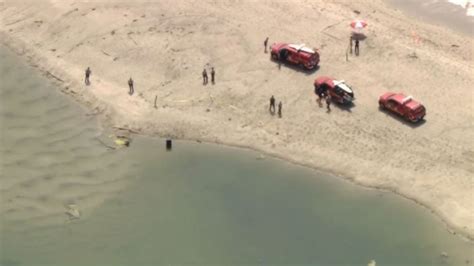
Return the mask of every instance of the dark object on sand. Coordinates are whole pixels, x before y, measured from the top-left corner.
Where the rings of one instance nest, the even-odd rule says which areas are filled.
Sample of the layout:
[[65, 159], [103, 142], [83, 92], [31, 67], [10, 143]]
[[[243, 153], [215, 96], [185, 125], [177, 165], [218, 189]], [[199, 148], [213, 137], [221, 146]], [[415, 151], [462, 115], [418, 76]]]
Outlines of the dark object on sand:
[[213, 66], [211, 69], [211, 83], [214, 84], [215, 84], [215, 71]]
[[134, 92], [134, 82], [132, 78], [130, 77], [129, 81], [128, 79], [129, 90], [129, 94], [132, 95]]
[[273, 95], [272, 95], [270, 99], [270, 103], [269, 110], [271, 113], [272, 114], [276, 113], [275, 112], [275, 99]]
[[331, 104], [331, 96], [328, 94], [326, 97], [327, 112], [330, 112], [331, 110], [330, 106]]
[[203, 85], [206, 85], [208, 82], [208, 75], [206, 69], [204, 68], [202, 73], [203, 81]]
[[267, 47], [269, 38], [267, 37], [264, 41], [264, 53], [267, 53]]
[[350, 39], [350, 54], [354, 53], [353, 52], [353, 37], [351, 34]]
[[360, 55], [359, 54], [359, 41], [357, 38], [355, 41], [355, 46], [354, 51], [356, 56]]
[[87, 67], [86, 71], [85, 72], [85, 83], [86, 85], [90, 85], [90, 80], [89, 80], [91, 73], [90, 67]]
[[278, 115], [280, 119], [282, 116], [282, 102], [280, 101], [278, 105]]
[[352, 32], [351, 36], [353, 40], [357, 40], [362, 41], [366, 39], [367, 37], [364, 33], [360, 32]]

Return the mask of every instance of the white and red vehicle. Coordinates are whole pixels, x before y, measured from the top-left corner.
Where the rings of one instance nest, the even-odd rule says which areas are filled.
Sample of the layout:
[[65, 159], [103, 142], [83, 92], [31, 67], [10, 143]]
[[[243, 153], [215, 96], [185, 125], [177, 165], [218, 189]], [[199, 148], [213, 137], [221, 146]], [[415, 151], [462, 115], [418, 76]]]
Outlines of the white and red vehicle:
[[338, 103], [343, 104], [351, 104], [355, 100], [354, 91], [350, 86], [346, 84], [344, 80], [337, 80], [331, 77], [323, 76], [319, 76], [321, 77], [316, 78], [314, 82], [315, 93], [318, 95], [326, 94], [330, 95], [332, 100]]
[[271, 52], [271, 58], [277, 61], [299, 65], [308, 70], [312, 70], [318, 65], [319, 61], [319, 53], [312, 49], [307, 47], [303, 44], [302, 44], [273, 43], [270, 48]]
[[407, 96], [402, 93], [398, 93], [388, 92], [380, 96], [379, 101], [379, 105], [381, 109], [385, 109], [389, 111], [397, 114], [401, 116], [411, 122], [417, 122], [423, 120], [426, 114], [426, 110], [424, 106], [418, 101], [414, 100], [412, 96]]

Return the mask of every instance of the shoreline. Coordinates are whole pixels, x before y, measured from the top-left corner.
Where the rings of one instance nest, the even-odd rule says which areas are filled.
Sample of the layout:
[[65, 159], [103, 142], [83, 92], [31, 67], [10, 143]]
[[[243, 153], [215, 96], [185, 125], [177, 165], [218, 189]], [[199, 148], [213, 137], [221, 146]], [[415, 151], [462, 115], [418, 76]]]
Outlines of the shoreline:
[[[130, 119], [120, 123], [123, 115], [113, 106], [111, 106], [101, 98], [94, 94], [93, 87], [85, 88], [81, 88], [80, 82], [71, 78], [75, 75], [72, 75], [66, 71], [63, 73], [58, 73], [59, 67], [52, 67], [46, 63], [48, 59], [42, 60], [42, 55], [38, 54], [20, 40], [12, 38], [5, 33], [1, 32], [4, 37], [3, 42], [6, 47], [25, 59], [28, 64], [39, 71], [56, 85], [62, 93], [73, 96], [72, 98], [86, 108], [93, 111], [104, 109], [97, 116], [100, 126], [104, 128], [112, 128], [115, 126], [125, 126], [139, 133], [152, 137], [164, 137], [171, 136], [177, 139], [212, 143], [234, 147], [248, 149], [282, 160], [301, 166], [310, 168], [318, 172], [324, 172], [350, 182], [359, 186], [385, 191], [389, 191], [412, 201], [426, 208], [437, 215], [445, 224], [448, 231], [456, 233], [457, 232], [466, 239], [474, 241], [474, 232], [455, 224], [450, 216], [442, 211], [436, 208], [436, 203], [431, 203], [399, 190], [396, 186], [390, 183], [386, 184], [378, 184], [371, 181], [358, 179], [354, 173], [352, 176], [343, 170], [338, 172], [335, 168], [328, 166], [323, 167], [322, 164], [309, 160], [299, 160], [300, 156], [296, 156], [290, 152], [285, 153], [285, 149], [281, 150], [272, 151], [272, 144], [268, 145], [262, 145], [259, 142], [252, 146], [243, 144], [248, 140], [253, 140], [251, 136], [240, 140], [234, 138], [228, 141], [223, 141], [224, 135], [219, 136], [219, 132], [212, 134], [204, 134], [193, 136], [195, 133], [188, 132], [180, 127], [177, 131], [174, 126], [169, 126], [175, 121], [168, 121], [169, 128], [161, 129], [157, 130], [157, 127], [143, 128], [142, 124], [148, 122], [140, 115], [136, 113], [137, 120]], [[178, 118], [181, 112], [170, 114]], [[204, 125], [196, 128], [203, 128]], [[146, 101], [141, 101], [141, 103], [146, 103]], [[226, 128], [222, 131], [226, 133]], [[104, 80], [100, 81], [103, 85]]]

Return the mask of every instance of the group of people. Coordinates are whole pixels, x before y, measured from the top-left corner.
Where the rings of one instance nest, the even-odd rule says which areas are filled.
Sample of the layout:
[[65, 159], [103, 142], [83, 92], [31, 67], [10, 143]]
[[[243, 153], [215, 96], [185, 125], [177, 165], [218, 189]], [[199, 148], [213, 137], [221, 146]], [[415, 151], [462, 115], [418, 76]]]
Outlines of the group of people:
[[[202, 74], [203, 81], [203, 85], [207, 85], [208, 83], [208, 76], [206, 68], [204, 68]], [[211, 83], [214, 84], [215, 84], [215, 71], [213, 66], [211, 69], [210, 75], [211, 73]]]
[[[270, 99], [270, 101], [269, 110], [272, 115], [274, 115], [276, 110], [276, 100], [274, 96], [272, 95]], [[277, 113], [279, 118], [283, 117], [282, 116], [282, 104], [281, 100], [278, 104], [278, 108]], [[264, 53], [267, 53], [267, 49], [268, 43], [269, 38], [267, 36], [266, 39], [264, 41]]]
[[354, 48], [354, 52], [357, 57], [359, 54], [359, 40], [358, 38], [351, 35], [350, 38], [350, 52], [352, 55], [353, 51], [353, 43], [355, 43]]
[[[89, 86], [90, 84], [90, 77], [92, 72], [91, 71], [90, 67], [86, 67], [88, 68], [85, 71], [85, 79], [84, 81], [86, 86]], [[131, 76], [130, 79], [128, 81], [129, 91], [129, 95], [133, 95], [134, 91], [134, 82]], [[203, 78], [203, 83], [205, 86], [208, 82], [208, 78], [207, 71], [208, 70], [204, 69], [202, 74]], [[215, 84], [215, 71], [213, 66], [211, 69], [211, 80], [212, 84]]]
[[322, 107], [322, 100], [325, 99], [327, 109], [327, 113], [331, 111], [330, 104], [331, 106], [331, 97], [327, 89], [328, 88], [322, 87], [324, 86], [320, 86], [315, 88], [315, 93], [316, 93], [318, 97], [317, 101], [320, 107]]
[[[86, 86], [89, 86], [90, 84], [90, 77], [92, 73], [90, 67], [87, 67], [86, 71], [85, 69], [85, 79], [84, 81]], [[130, 79], [128, 81], [129, 91], [129, 95], [132, 95], [134, 92], [134, 82], [132, 78], [130, 76]]]
[[[325, 99], [328, 113], [331, 111], [330, 104], [331, 106], [331, 97], [328, 92], [328, 91], [321, 87], [318, 87], [315, 92], [318, 96], [318, 102], [321, 107], [322, 105], [322, 99]], [[282, 102], [280, 101], [277, 109], [275, 97], [272, 95], [270, 99], [269, 111], [273, 115], [277, 113], [280, 119], [282, 116]], [[90, 81], [91, 71], [89, 66], [85, 71], [85, 83], [87, 86], [90, 85]], [[134, 82], [131, 76], [128, 81], [129, 91], [129, 95], [133, 95], [134, 91]], [[202, 72], [203, 85], [208, 85], [208, 77], [207, 70], [205, 67]], [[211, 83], [215, 85], [215, 72], [214, 67], [211, 67], [210, 76], [211, 74]], [[359, 40], [355, 38], [355, 52], [357, 56], [359, 53]], [[264, 52], [267, 53], [267, 49], [268, 43], [269, 38], [267, 37], [264, 41]], [[350, 40], [351, 52], [352, 54], [352, 48], [354, 39], [351, 35]]]
[[[276, 101], [276, 100], [274, 96], [272, 95], [270, 99], [270, 101], [269, 110], [272, 115], [276, 114], [275, 113], [276, 105], [275, 107]], [[280, 101], [278, 105], [278, 110], [277, 112], [280, 119], [282, 116], [282, 102]]]

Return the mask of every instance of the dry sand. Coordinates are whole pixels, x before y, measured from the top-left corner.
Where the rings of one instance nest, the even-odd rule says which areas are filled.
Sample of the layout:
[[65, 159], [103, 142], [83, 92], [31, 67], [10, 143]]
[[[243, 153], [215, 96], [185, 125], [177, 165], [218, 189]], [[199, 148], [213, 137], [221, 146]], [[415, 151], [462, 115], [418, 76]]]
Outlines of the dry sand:
[[[87, 106], [101, 111], [100, 119], [107, 125], [129, 128], [145, 134], [206, 141], [251, 148], [301, 164], [329, 171], [363, 185], [391, 190], [429, 207], [459, 232], [474, 238], [474, 198], [473, 180], [474, 144], [472, 87], [473, 81], [472, 38], [447, 29], [414, 21], [377, 0], [353, 1], [238, 1], [137, 1], [126, 3], [115, 1], [12, 1], [0, 2], [0, 39], [58, 84], [59, 88]], [[268, 36], [273, 41], [302, 42], [321, 50], [321, 68], [313, 74], [284, 66], [280, 69], [263, 51], [263, 39]], [[378, 110], [377, 96], [388, 90], [403, 91], [423, 101], [428, 111], [426, 122], [418, 126], [413, 126]], [[312, 83], [317, 75], [329, 75], [345, 80], [354, 87], [357, 99], [354, 107], [350, 110], [334, 107], [330, 114], [316, 104]], [[361, 56], [346, 58], [350, 20], [357, 17], [368, 20], [367, 39], [361, 43]], [[206, 64], [216, 67], [217, 84], [202, 86], [200, 72]], [[267, 110], [268, 98], [272, 95], [283, 102], [283, 118], [272, 117]], [[92, 70], [92, 86], [83, 86], [83, 72], [88, 65]], [[127, 80], [131, 75], [135, 81], [135, 95], [128, 96]], [[414, 31], [422, 41], [416, 45], [412, 35]], [[417, 59], [408, 56], [416, 51]], [[158, 108], [153, 107], [156, 95]]]
[[474, 12], [474, 2], [471, 8], [467, 3], [472, 0], [402, 0], [387, 0], [392, 6], [419, 20], [425, 21], [437, 25], [445, 26], [474, 38], [474, 16], [470, 13]]

